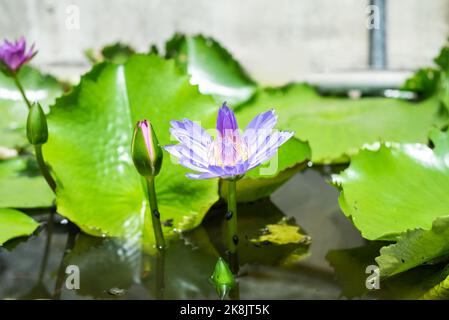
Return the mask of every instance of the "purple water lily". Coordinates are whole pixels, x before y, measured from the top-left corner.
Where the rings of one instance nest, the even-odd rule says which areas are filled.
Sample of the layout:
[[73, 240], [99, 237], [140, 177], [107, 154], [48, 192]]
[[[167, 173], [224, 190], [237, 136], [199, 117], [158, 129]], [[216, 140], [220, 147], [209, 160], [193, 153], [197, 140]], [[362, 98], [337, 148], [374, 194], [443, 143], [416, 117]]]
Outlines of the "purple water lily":
[[187, 173], [186, 176], [192, 179], [206, 179], [218, 177], [226, 179], [233, 179], [241, 177], [248, 171], [269, 160], [283, 143], [293, 136], [293, 132], [273, 130], [277, 120], [274, 110], [259, 114], [250, 122], [242, 135], [239, 131], [236, 119], [232, 110], [224, 103], [218, 112], [217, 123], [217, 136], [214, 140], [211, 135], [207, 133], [205, 129], [188, 119], [181, 121], [171, 121], [170, 133], [181, 143], [176, 145], [168, 145], [163, 148], [179, 159], [179, 163], [185, 167], [198, 172], [199, 173]]
[[37, 52], [34, 49], [34, 43], [31, 47], [27, 53], [26, 48], [26, 41], [24, 37], [22, 37], [18, 40], [13, 43], [5, 39], [3, 44], [0, 47], [0, 60], [10, 71], [14, 72], [18, 70], [24, 64], [31, 60]]

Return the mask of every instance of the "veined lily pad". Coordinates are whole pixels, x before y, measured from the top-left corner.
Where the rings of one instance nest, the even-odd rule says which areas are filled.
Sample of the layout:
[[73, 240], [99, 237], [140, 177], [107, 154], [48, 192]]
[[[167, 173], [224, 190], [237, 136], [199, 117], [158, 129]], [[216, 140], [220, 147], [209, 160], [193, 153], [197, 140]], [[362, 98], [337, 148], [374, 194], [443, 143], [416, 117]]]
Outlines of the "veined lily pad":
[[7, 241], [14, 238], [22, 236], [27, 236], [34, 232], [34, 230], [40, 225], [31, 218], [25, 214], [17, 210], [5, 208], [0, 208], [0, 245], [2, 245]]
[[259, 112], [272, 108], [276, 109], [279, 119], [278, 127], [285, 130], [294, 130], [298, 138], [308, 141], [312, 151], [312, 161], [318, 163], [339, 163], [348, 161], [348, 157], [354, 155], [363, 145], [380, 141], [409, 142], [427, 142], [427, 136], [431, 127], [440, 121], [440, 106], [437, 98], [431, 98], [419, 103], [411, 103], [395, 99], [383, 98], [364, 98], [357, 100], [333, 97], [321, 97], [314, 88], [304, 84], [295, 84], [279, 89], [267, 89], [260, 92], [249, 102], [238, 108], [237, 117], [243, 121], [248, 121]]
[[239, 64], [219, 43], [212, 39], [200, 35], [194, 36], [186, 36], [178, 34], [166, 43], [166, 56], [170, 58], [175, 58], [178, 64], [184, 67], [191, 76], [191, 84], [198, 84], [200, 91], [205, 94], [210, 94], [215, 96], [218, 102], [228, 101], [231, 105], [236, 105], [246, 101], [252, 97], [256, 90], [256, 85], [245, 72]]
[[46, 207], [52, 207], [54, 200], [54, 194], [40, 173], [34, 158], [30, 157], [17, 157], [12, 159], [0, 161], [0, 207], [23, 208]]
[[[26, 120], [28, 112], [27, 107], [14, 83], [14, 80], [0, 72], [0, 146], [12, 148], [21, 147], [28, 144], [26, 137]], [[62, 88], [55, 78], [50, 76], [41, 74], [38, 70], [28, 66], [24, 66], [19, 73], [19, 77], [22, 84], [30, 101], [39, 101], [46, 111], [48, 105], [54, 102], [55, 97], [62, 93]]]
[[381, 277], [388, 277], [405, 271], [425, 263], [443, 258], [449, 258], [449, 217], [435, 219], [431, 230], [427, 230], [419, 229], [406, 232], [400, 237], [397, 243], [384, 247], [380, 251], [381, 255], [375, 259], [380, 268]]
[[[73, 221], [84, 231], [90, 234], [116, 236], [138, 233], [142, 230], [143, 217], [147, 208], [145, 194], [141, 179], [133, 165], [130, 154], [130, 147], [133, 130], [136, 122], [145, 118], [151, 121], [161, 144], [170, 144], [169, 120], [187, 118], [198, 120], [207, 127], [212, 127], [217, 107], [210, 97], [199, 94], [196, 87], [190, 86], [188, 76], [180, 72], [172, 62], [155, 56], [135, 55], [123, 65], [105, 63], [98, 65], [88, 74], [84, 76], [73, 92], [57, 100], [48, 117], [49, 140], [44, 146], [44, 154], [56, 174], [58, 212]], [[183, 175], [186, 171], [180, 166], [170, 161], [170, 157], [166, 155], [161, 173], [155, 180], [162, 220], [173, 219], [173, 227], [181, 231], [198, 225], [209, 208], [218, 198], [216, 180], [198, 181], [189, 180]], [[165, 232], [174, 230], [166, 228]]]
[[341, 187], [342, 191], [340, 195], [339, 202], [343, 211], [367, 239], [395, 239], [400, 234], [409, 230], [420, 228], [427, 230], [432, 227], [432, 223], [436, 218], [447, 216], [449, 212], [449, 199], [446, 194], [449, 187], [449, 133], [435, 130], [430, 136], [435, 146], [433, 150], [422, 144], [381, 145], [378, 151], [363, 150], [357, 155], [353, 157], [350, 166], [339, 175], [333, 176], [333, 181]]

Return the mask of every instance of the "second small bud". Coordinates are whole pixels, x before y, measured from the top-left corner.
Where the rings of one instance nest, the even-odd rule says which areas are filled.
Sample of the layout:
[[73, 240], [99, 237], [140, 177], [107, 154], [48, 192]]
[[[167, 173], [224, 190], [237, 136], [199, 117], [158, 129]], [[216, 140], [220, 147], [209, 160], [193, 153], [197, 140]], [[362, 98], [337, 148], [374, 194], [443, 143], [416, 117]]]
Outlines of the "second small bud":
[[134, 164], [139, 174], [145, 177], [153, 177], [158, 174], [162, 166], [163, 154], [161, 146], [160, 146], [153, 128], [150, 122], [146, 120], [138, 121], [135, 128], [132, 141], [132, 149], [131, 151]]
[[34, 103], [31, 107], [28, 114], [27, 123], [27, 137], [29, 141], [32, 145], [37, 145], [46, 143], [48, 139], [48, 129], [45, 115], [39, 103]]

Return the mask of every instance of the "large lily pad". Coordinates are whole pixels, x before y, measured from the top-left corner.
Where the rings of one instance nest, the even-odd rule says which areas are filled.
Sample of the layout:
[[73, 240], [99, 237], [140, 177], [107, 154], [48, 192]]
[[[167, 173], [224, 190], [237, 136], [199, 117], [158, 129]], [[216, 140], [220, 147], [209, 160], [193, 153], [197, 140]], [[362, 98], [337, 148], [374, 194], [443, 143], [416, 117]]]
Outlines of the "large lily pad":
[[432, 223], [436, 218], [447, 216], [449, 212], [449, 199], [446, 194], [449, 187], [449, 133], [435, 130], [430, 136], [435, 146], [433, 150], [422, 144], [381, 145], [377, 151], [363, 150], [353, 158], [349, 167], [339, 175], [333, 176], [333, 181], [341, 187], [342, 191], [339, 198], [339, 202], [343, 211], [367, 239], [395, 239], [397, 235], [408, 230], [419, 228], [428, 230], [432, 227]]
[[381, 277], [388, 277], [405, 271], [425, 263], [443, 258], [449, 258], [449, 217], [435, 219], [431, 230], [427, 230], [419, 229], [406, 232], [400, 237], [397, 243], [384, 247], [380, 251], [381, 255], [375, 259], [380, 268]]
[[17, 210], [5, 208], [0, 208], [0, 245], [2, 245], [7, 241], [13, 238], [30, 235], [40, 225], [31, 218], [25, 214]]
[[52, 206], [54, 202], [54, 195], [44, 179], [40, 174], [37, 164], [32, 157], [17, 157], [12, 159], [0, 161], [0, 207], [23, 208], [48, 207]]
[[202, 93], [214, 95], [218, 102], [227, 101], [232, 105], [236, 105], [246, 101], [252, 97], [256, 90], [256, 85], [245, 72], [236, 60], [234, 60], [230, 53], [223, 48], [220, 44], [211, 38], [207, 38], [200, 35], [194, 36], [187, 36], [176, 34], [166, 45], [166, 56], [170, 58], [175, 58], [178, 64], [186, 69], [191, 76], [191, 84], [199, 84], [199, 88]]
[[[89, 234], [117, 236], [141, 231], [143, 219], [146, 210], [145, 191], [130, 156], [130, 146], [133, 129], [136, 121], [146, 118], [152, 121], [161, 145], [170, 143], [169, 120], [186, 117], [195, 120], [199, 120], [208, 128], [213, 121], [217, 108], [211, 97], [200, 95], [197, 88], [190, 85], [188, 76], [180, 72], [175, 66], [173, 61], [167, 61], [155, 56], [135, 55], [123, 65], [108, 63], [97, 65], [92, 72], [84, 76], [73, 92], [57, 100], [48, 117], [49, 139], [44, 148], [44, 153], [56, 174], [58, 212], [67, 217]], [[179, 230], [189, 229], [198, 225], [209, 208], [218, 198], [216, 180], [192, 181], [185, 178], [185, 170], [180, 166], [171, 162], [167, 155], [160, 174], [156, 180], [156, 184], [162, 220], [173, 219], [173, 226]]]
[[[5, 147], [14, 148], [21, 147], [28, 144], [25, 130], [28, 111], [27, 107], [14, 83], [13, 79], [0, 72], [0, 146]], [[54, 102], [55, 97], [62, 93], [62, 88], [55, 78], [41, 73], [37, 70], [28, 66], [24, 66], [19, 73], [19, 78], [23, 86], [30, 101], [39, 101], [46, 110], [48, 105]]]
[[275, 107], [279, 117], [278, 127], [282, 129], [294, 130], [297, 137], [308, 142], [312, 150], [312, 161], [318, 163], [336, 163], [348, 161], [348, 157], [354, 155], [363, 145], [381, 141], [408, 142], [412, 143], [419, 142], [426, 143], [429, 129], [436, 123], [440, 123], [440, 106], [436, 98], [428, 99], [420, 103], [412, 103], [396, 99], [380, 98], [364, 98], [357, 100], [334, 97], [321, 97], [314, 88], [304, 84], [295, 84], [279, 89], [267, 89], [260, 92], [249, 102], [238, 108], [237, 113], [238, 118], [247, 121], [260, 112]]

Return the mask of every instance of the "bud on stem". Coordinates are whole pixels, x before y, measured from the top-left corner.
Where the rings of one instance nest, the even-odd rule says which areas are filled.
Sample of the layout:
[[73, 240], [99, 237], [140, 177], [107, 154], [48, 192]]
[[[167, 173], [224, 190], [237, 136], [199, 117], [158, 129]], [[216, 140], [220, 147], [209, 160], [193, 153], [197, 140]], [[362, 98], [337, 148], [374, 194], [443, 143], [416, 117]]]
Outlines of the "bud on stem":
[[214, 271], [210, 278], [210, 282], [215, 286], [217, 293], [222, 301], [226, 296], [236, 285], [234, 276], [227, 264], [223, 258], [219, 257], [216, 264]]
[[162, 150], [157, 139], [156, 135], [150, 122], [146, 120], [138, 122], [135, 128], [132, 141], [131, 153], [134, 164], [138, 172], [146, 179], [148, 200], [151, 213], [153, 229], [156, 241], [156, 245], [159, 250], [165, 250], [165, 242], [160, 219], [160, 214], [158, 208], [154, 181], [156, 176], [160, 171], [162, 165], [163, 155]]
[[46, 119], [45, 115], [39, 103], [32, 104], [28, 114], [27, 123], [27, 137], [30, 143], [33, 145], [43, 144], [47, 142], [48, 138], [48, 131]]

